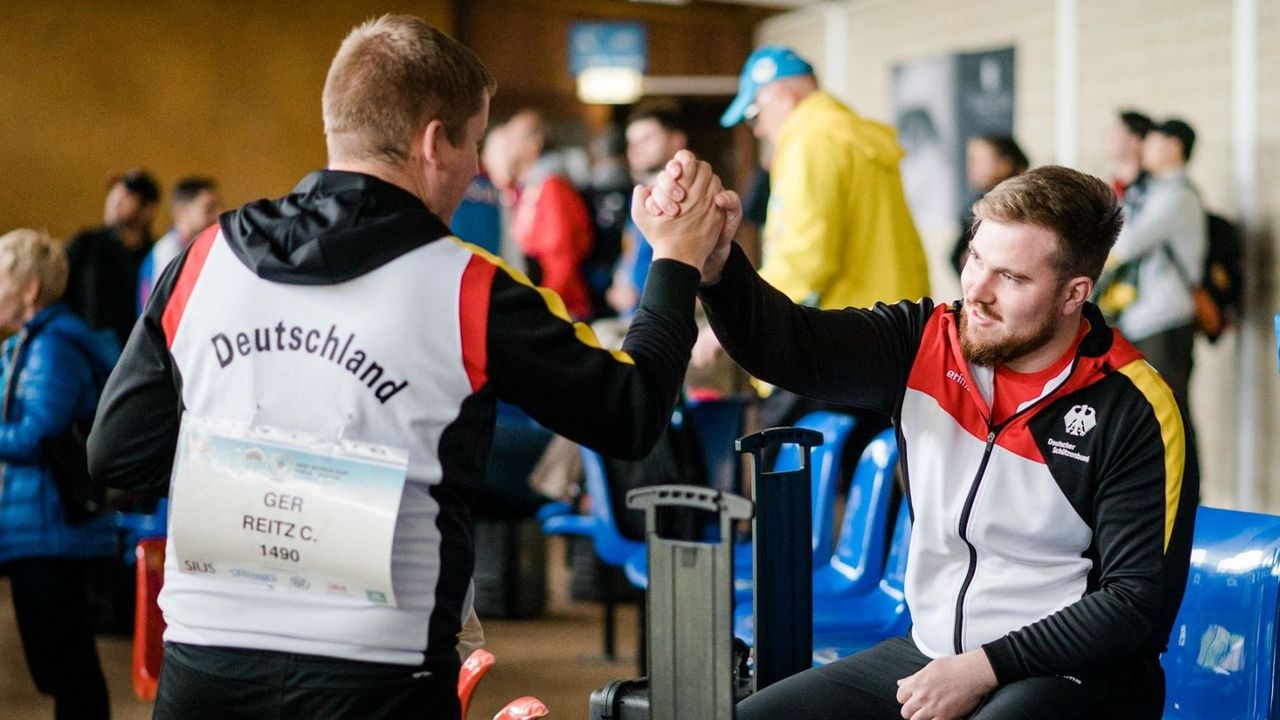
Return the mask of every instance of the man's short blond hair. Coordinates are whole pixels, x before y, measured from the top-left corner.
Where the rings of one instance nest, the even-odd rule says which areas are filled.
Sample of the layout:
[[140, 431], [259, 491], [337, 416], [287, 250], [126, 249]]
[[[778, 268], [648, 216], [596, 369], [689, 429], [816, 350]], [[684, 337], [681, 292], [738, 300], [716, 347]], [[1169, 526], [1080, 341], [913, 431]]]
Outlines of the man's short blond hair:
[[496, 91], [496, 82], [475, 53], [421, 19], [406, 15], [386, 15], [359, 25], [344, 39], [328, 71], [322, 98], [324, 127], [330, 160], [376, 160], [398, 164], [408, 159], [411, 138], [433, 120], [440, 120], [448, 140], [456, 146], [464, 140], [466, 122], [481, 111], [485, 99]]
[[0, 274], [22, 286], [34, 279], [39, 282], [39, 290], [35, 303], [38, 310], [60, 299], [65, 291], [68, 278], [68, 262], [63, 243], [44, 231], [23, 228], [13, 230], [0, 236]]

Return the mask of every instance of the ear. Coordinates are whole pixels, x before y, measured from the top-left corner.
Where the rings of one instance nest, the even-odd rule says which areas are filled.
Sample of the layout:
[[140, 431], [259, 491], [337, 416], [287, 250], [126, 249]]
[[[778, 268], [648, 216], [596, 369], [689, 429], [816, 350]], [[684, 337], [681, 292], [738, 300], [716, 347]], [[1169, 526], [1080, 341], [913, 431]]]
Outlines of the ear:
[[1075, 276], [1066, 281], [1063, 292], [1063, 314], [1068, 315], [1080, 312], [1082, 307], [1092, 293], [1094, 282], [1086, 276]]
[[35, 308], [36, 301], [41, 291], [41, 284], [39, 280], [33, 279], [22, 289], [22, 298], [26, 307], [31, 308]]
[[439, 162], [443, 148], [442, 144], [449, 142], [442, 122], [436, 118], [429, 122], [420, 135], [422, 143], [422, 156], [428, 165], [435, 165]]

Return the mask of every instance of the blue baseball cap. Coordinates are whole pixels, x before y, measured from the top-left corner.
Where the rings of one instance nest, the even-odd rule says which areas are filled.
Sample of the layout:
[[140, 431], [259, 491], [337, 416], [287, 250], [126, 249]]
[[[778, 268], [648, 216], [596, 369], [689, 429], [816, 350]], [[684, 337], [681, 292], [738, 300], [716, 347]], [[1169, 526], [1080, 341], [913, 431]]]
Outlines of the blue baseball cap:
[[781, 78], [814, 74], [811, 65], [788, 47], [769, 45], [759, 48], [751, 54], [744, 65], [740, 78], [738, 94], [720, 119], [720, 123], [724, 128], [732, 127], [742, 121], [749, 106], [754, 102], [759, 88]]

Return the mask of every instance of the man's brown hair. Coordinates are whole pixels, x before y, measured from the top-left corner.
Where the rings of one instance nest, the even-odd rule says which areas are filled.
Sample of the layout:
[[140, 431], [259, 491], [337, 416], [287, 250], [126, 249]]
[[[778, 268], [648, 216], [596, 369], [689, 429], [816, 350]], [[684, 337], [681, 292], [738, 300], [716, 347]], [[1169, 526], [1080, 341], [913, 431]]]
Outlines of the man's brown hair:
[[984, 220], [1027, 223], [1050, 230], [1058, 237], [1057, 249], [1053, 257], [1055, 269], [1062, 278], [1085, 276], [1096, 282], [1123, 223], [1121, 212], [1114, 190], [1101, 179], [1061, 166], [1041, 166], [1002, 182], [973, 205], [973, 213], [977, 224]]
[[482, 109], [484, 100], [496, 90], [496, 82], [475, 53], [421, 19], [406, 15], [385, 15], [356, 26], [343, 41], [328, 71], [322, 98], [324, 126], [330, 159], [380, 160], [395, 163], [407, 161], [412, 137], [432, 120], [440, 120], [448, 140], [456, 146], [464, 140], [466, 122]]

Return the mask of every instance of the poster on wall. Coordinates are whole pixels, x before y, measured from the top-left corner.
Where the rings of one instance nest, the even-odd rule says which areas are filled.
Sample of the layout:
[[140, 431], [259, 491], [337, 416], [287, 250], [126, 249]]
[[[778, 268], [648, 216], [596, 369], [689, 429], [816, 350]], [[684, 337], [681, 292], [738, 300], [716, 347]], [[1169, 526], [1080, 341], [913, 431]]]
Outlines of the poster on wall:
[[896, 64], [892, 71], [892, 99], [899, 140], [906, 153], [901, 165], [904, 185], [916, 224], [923, 231], [952, 226], [958, 223], [975, 197], [967, 182], [965, 168], [966, 146], [970, 138], [990, 134], [1013, 135], [1015, 50], [1008, 47], [984, 51], [930, 57]]

